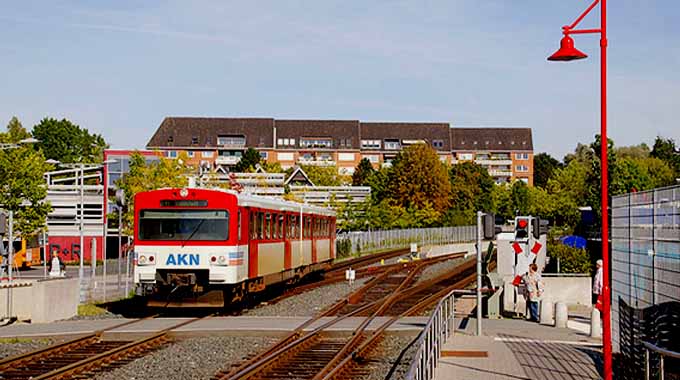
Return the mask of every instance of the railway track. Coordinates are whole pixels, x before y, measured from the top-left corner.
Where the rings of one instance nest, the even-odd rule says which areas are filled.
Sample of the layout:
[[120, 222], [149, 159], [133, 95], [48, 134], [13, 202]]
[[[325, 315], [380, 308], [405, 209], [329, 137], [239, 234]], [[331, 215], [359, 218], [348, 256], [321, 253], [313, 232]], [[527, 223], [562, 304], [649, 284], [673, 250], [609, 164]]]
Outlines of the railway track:
[[103, 336], [106, 331], [112, 330], [150, 318], [138, 320], [130, 321], [110, 327], [104, 330], [65, 342], [27, 353], [7, 358], [0, 361], [0, 379], [24, 380], [69, 379], [83, 379], [92, 377], [95, 373], [125, 364], [152, 351], [161, 347], [171, 341], [169, 331], [204, 318], [194, 318], [174, 325], [144, 338], [132, 341], [114, 340], [106, 340]]
[[355, 271], [356, 279], [377, 275], [400, 264], [391, 264], [385, 265], [371, 266], [383, 260], [387, 260], [408, 254], [410, 250], [401, 248], [394, 250], [368, 255], [352, 259], [346, 260], [333, 264], [331, 268], [324, 273], [322, 280], [315, 281], [310, 283], [298, 285], [286, 290], [279, 296], [272, 299], [266, 302], [272, 304], [282, 300], [305, 292], [314, 289], [339, 282], [345, 281], [345, 270], [352, 267]]
[[[389, 268], [345, 299], [340, 301], [307, 322], [265, 352], [230, 370], [218, 372], [212, 379], [216, 380], [237, 379], [309, 379], [354, 378], [368, 374], [370, 370], [356, 361], [372, 351], [380, 341], [388, 327], [404, 315], [415, 312], [416, 308], [424, 307], [417, 301], [430, 302], [432, 292], [439, 293], [439, 288], [426, 293], [428, 288], [445, 281], [450, 281], [441, 287], [460, 286], [463, 281], [471, 282], [469, 271], [475, 268], [474, 260], [469, 260], [455, 270], [420, 284], [415, 284], [418, 274], [428, 266], [447, 259], [458, 258], [463, 255], [455, 254], [445, 258], [430, 259]], [[345, 319], [355, 316], [367, 316], [353, 332], [350, 336], [339, 337], [329, 333], [329, 329]], [[375, 331], [368, 331], [367, 327], [376, 317], [388, 315], [394, 310], [401, 311], [405, 311], [392, 316]], [[308, 332], [304, 330], [324, 316], [336, 316], [332, 320]]]

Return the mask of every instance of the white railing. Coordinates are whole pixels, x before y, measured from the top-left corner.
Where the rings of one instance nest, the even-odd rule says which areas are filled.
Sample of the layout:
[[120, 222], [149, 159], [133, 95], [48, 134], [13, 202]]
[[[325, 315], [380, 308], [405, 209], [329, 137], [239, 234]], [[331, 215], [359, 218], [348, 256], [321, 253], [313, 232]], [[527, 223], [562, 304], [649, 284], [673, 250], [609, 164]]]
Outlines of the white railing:
[[434, 378], [435, 372], [441, 353], [442, 346], [453, 333], [455, 329], [455, 322], [454, 318], [455, 312], [455, 296], [461, 290], [453, 290], [439, 301], [422, 332], [420, 334], [416, 343], [417, 350], [412, 360], [408, 371], [405, 377], [406, 380], [429, 380]]
[[352, 255], [387, 249], [406, 247], [411, 243], [416, 243], [420, 245], [441, 245], [453, 243], [471, 242], [476, 239], [476, 226], [458, 226], [456, 227], [449, 227], [391, 230], [365, 231], [346, 232], [337, 235], [337, 240], [340, 245], [348, 241], [352, 244], [348, 252], [342, 252], [347, 255]]

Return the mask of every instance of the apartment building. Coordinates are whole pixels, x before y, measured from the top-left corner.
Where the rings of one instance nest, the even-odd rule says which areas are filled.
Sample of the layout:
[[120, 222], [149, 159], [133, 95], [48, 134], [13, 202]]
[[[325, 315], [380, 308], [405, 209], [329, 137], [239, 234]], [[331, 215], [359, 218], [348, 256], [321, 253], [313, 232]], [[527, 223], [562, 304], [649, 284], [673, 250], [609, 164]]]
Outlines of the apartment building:
[[470, 160], [485, 166], [497, 182], [508, 182], [516, 178], [533, 184], [533, 147], [530, 128], [452, 128], [446, 123], [384, 122], [364, 122], [356, 120], [281, 120], [270, 118], [226, 118], [166, 117], [147, 144], [148, 150], [160, 150], [168, 157], [177, 157], [183, 152], [187, 153], [189, 164], [225, 171], [237, 163], [246, 149], [251, 147], [257, 149], [266, 162], [279, 162], [284, 169], [297, 165], [335, 166], [341, 174], [352, 174], [361, 159], [366, 158], [377, 168], [390, 164], [399, 151], [412, 144], [427, 143], [436, 150], [441, 161], [448, 163]]

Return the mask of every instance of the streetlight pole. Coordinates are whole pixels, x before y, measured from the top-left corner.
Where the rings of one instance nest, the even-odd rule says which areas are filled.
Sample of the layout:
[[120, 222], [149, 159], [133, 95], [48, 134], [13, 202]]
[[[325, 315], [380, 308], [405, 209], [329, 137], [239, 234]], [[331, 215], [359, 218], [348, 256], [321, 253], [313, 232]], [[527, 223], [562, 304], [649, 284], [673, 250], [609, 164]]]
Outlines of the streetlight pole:
[[[608, 149], [607, 126], [607, 48], [608, 44], [607, 35], [607, 13], [606, 0], [594, 0], [591, 4], [571, 25], [563, 27], [563, 36], [560, 49], [547, 59], [553, 61], [568, 61], [585, 58], [587, 55], [575, 49], [570, 34], [600, 34], [601, 68], [600, 88], [601, 92], [601, 153], [601, 234], [603, 269], [603, 340], [604, 374], [605, 380], [611, 380], [613, 375], [611, 335], [611, 303], [609, 265], [609, 239], [608, 186]], [[600, 29], [574, 29], [578, 24], [599, 2], [601, 21]]]
[[83, 258], [84, 246], [84, 166], [81, 162], [79, 172], [80, 178], [79, 195], [80, 193], [79, 212], [79, 218], [80, 216], [79, 225], [80, 234], [79, 247], [79, 270], [80, 302], [85, 302], [84, 291], [84, 262]]

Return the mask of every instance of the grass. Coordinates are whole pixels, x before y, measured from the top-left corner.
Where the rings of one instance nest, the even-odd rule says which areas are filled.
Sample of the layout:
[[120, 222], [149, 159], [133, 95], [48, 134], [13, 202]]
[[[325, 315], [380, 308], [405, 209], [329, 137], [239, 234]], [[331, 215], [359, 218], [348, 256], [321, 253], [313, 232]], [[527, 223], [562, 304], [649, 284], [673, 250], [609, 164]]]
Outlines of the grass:
[[84, 304], [78, 305], [78, 310], [77, 315], [82, 316], [95, 316], [99, 315], [104, 314], [108, 311], [107, 310], [96, 305], [91, 303], [87, 303], [89, 304]]
[[0, 344], [11, 344], [26, 343], [37, 342], [46, 344], [51, 342], [49, 339], [41, 339], [23, 338], [19, 338], [15, 337], [13, 338], [0, 338]]

